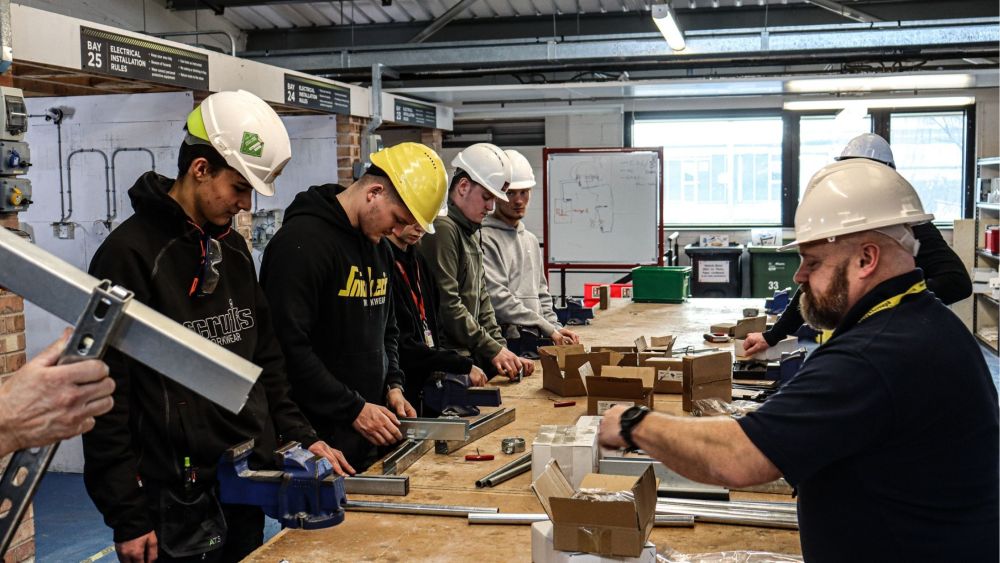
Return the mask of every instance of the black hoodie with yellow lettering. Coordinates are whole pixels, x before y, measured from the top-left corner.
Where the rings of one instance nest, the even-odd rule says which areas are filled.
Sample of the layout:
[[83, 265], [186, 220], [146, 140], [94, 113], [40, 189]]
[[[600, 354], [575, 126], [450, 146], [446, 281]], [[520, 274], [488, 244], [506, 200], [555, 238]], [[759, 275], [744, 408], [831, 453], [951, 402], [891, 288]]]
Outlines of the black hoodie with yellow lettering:
[[[296, 440], [309, 447], [317, 437], [296, 405], [289, 398], [283, 358], [273, 330], [263, 291], [255, 281], [255, 269], [244, 238], [229, 228], [194, 224], [176, 201], [167, 194], [174, 181], [150, 171], [142, 176], [128, 192], [136, 213], [111, 232], [92, 258], [90, 273], [100, 279], [108, 279], [134, 292], [134, 298], [216, 343], [264, 368], [240, 413], [233, 414], [149, 368], [111, 349], [104, 358], [116, 383], [113, 410], [98, 418], [94, 429], [83, 436], [86, 489], [118, 542], [136, 538], [154, 529], [151, 513], [156, 505], [155, 490], [182, 486], [186, 477], [183, 466], [186, 457], [201, 484], [213, 483], [215, 467], [225, 449], [253, 438], [256, 444], [249, 463], [256, 468], [273, 466], [273, 452], [283, 441]], [[207, 233], [220, 242], [222, 261], [216, 266], [221, 275], [211, 296], [191, 296], [192, 281], [200, 266], [202, 243]]]
[[283, 224], [266, 248], [261, 269], [261, 283], [271, 304], [275, 329], [287, 359], [292, 398], [298, 403], [321, 438], [342, 451], [354, 468], [360, 470], [374, 460], [375, 447], [351, 427], [366, 402], [385, 405], [389, 384], [403, 384], [404, 377], [398, 365], [397, 344], [398, 334], [390, 292], [393, 257], [389, 242], [384, 239], [375, 244], [353, 226], [336, 196], [345, 188], [335, 183], [312, 187], [298, 195], [285, 212]]

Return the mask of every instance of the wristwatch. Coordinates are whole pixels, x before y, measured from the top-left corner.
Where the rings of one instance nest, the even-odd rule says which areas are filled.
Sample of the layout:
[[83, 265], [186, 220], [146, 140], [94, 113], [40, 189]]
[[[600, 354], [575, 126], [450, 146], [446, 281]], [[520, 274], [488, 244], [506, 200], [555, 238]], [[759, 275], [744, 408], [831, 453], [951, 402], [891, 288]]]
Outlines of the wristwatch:
[[644, 406], [632, 406], [624, 411], [620, 418], [620, 435], [626, 443], [632, 449], [639, 449], [632, 439], [632, 430], [651, 412], [649, 408]]
[[400, 391], [404, 391], [404, 387], [402, 384], [398, 383], [390, 383], [388, 386], [388, 390], [390, 391], [394, 389], [399, 389]]

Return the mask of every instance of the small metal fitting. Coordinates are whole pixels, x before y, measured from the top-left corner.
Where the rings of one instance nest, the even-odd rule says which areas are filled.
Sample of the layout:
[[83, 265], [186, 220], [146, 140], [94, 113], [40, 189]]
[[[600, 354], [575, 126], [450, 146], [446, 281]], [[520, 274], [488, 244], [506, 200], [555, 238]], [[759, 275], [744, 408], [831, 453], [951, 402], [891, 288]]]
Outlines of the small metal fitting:
[[501, 443], [501, 449], [504, 454], [511, 454], [524, 452], [526, 445], [524, 438], [516, 437], [504, 438]]

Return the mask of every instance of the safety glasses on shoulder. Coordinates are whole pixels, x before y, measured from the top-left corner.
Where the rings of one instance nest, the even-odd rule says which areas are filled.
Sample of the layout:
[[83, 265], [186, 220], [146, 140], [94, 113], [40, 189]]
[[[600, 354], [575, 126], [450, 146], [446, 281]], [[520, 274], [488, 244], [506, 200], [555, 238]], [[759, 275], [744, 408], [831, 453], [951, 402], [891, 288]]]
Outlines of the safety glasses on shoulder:
[[203, 297], [213, 294], [217, 286], [220, 276], [218, 265], [222, 262], [223, 256], [220, 242], [206, 233], [200, 238], [201, 254], [201, 259], [188, 295]]

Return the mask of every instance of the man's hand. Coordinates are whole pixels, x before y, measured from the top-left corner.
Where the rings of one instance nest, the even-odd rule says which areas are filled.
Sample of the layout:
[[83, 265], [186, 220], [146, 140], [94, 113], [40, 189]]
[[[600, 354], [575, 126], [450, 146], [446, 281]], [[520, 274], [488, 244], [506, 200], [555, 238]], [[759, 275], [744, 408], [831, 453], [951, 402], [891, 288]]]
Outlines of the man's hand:
[[492, 365], [496, 368], [497, 373], [512, 379], [516, 377], [521, 366], [521, 359], [508, 349], [504, 347], [491, 361]]
[[475, 387], [481, 387], [487, 385], [487, 378], [484, 371], [474, 364], [468, 375], [469, 375], [470, 386]]
[[628, 407], [618, 405], [604, 412], [599, 429], [599, 442], [601, 446], [612, 448], [623, 448], [627, 446], [620, 434], [621, 429], [620, 424], [620, 417]]
[[354, 468], [349, 464], [341, 451], [333, 448], [323, 441], [316, 441], [307, 449], [313, 454], [324, 458], [329, 461], [334, 472], [339, 475], [343, 476], [356, 474]]
[[399, 428], [399, 422], [395, 414], [385, 407], [375, 404], [366, 402], [361, 412], [353, 422], [351, 426], [373, 444], [382, 446], [394, 444], [403, 438]]
[[554, 331], [550, 336], [550, 337], [555, 345], [560, 345], [579, 344], [579, 336], [573, 332], [566, 328], [561, 328]]
[[112, 408], [115, 383], [109, 376], [108, 366], [97, 359], [62, 365], [55, 365], [70, 334], [68, 329], [61, 339], [55, 342], [18, 370], [0, 387], [0, 451], [3, 455], [19, 449], [43, 446], [89, 431], [95, 424], [95, 417], [107, 412]]
[[518, 360], [523, 376], [526, 377], [530, 376], [533, 374], [535, 366], [534, 361], [519, 357]]
[[764, 338], [761, 332], [748, 333], [744, 341], [744, 351], [747, 356], [751, 356], [757, 353], [766, 351], [770, 346]]
[[387, 402], [388, 408], [398, 416], [411, 418], [416, 416], [416, 411], [412, 406], [405, 398], [401, 389], [397, 388], [392, 388], [387, 394]]
[[157, 538], [154, 532], [151, 531], [146, 534], [137, 538], [123, 542], [115, 543], [115, 550], [121, 563], [152, 563], [156, 561], [158, 557], [158, 543]]

